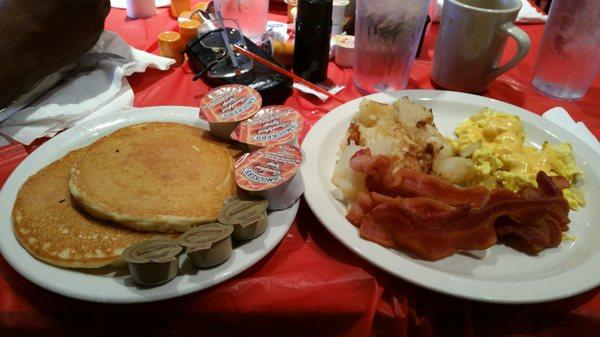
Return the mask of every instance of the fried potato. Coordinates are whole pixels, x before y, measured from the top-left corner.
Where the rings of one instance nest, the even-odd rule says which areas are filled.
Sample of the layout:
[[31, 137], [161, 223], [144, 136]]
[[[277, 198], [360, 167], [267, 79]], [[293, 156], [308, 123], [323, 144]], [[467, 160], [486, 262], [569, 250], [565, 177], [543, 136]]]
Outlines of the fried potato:
[[393, 116], [394, 107], [393, 105], [381, 103], [367, 99], [363, 99], [360, 103], [359, 108], [360, 113], [355, 115], [355, 123], [360, 124], [366, 127], [371, 127], [375, 125], [378, 119], [387, 116]]
[[453, 184], [461, 185], [465, 185], [470, 178], [475, 174], [473, 163], [471, 160], [461, 157], [450, 157], [445, 159], [437, 158], [433, 164], [433, 173], [443, 179]]

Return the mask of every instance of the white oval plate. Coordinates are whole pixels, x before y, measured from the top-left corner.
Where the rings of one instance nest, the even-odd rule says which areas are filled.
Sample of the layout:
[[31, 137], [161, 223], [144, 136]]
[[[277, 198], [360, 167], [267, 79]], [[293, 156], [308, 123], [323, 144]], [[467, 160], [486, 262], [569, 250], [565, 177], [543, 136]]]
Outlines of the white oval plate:
[[575, 136], [539, 116], [510, 104], [479, 96], [453, 92], [430, 90], [407, 90], [394, 93], [381, 93], [372, 95], [367, 98], [382, 102], [391, 102], [404, 95], [433, 109], [436, 125], [442, 134], [452, 137], [454, 128], [464, 119], [478, 112], [485, 107], [519, 116], [523, 120], [529, 143], [540, 148], [545, 139], [552, 143], [567, 142], [572, 144], [576, 160], [584, 172], [583, 179], [577, 183], [586, 192], [587, 206], [569, 215], [571, 220], [569, 236], [577, 236], [577, 241], [564, 241], [559, 247], [542, 252], [539, 256], [530, 256], [501, 245], [493, 246], [486, 257], [480, 260], [457, 254], [436, 262], [430, 262], [412, 258], [399, 251], [388, 249], [359, 237], [357, 229], [345, 219], [346, 209], [331, 193], [335, 186], [330, 182], [341, 141], [352, 117], [358, 110], [360, 99], [353, 100], [331, 111], [314, 125], [303, 141], [304, 162], [302, 172], [305, 183], [305, 197], [309, 206], [327, 229], [348, 248], [370, 262], [394, 275], [421, 286], [448, 294], [479, 301], [506, 303], [527, 303], [553, 300], [581, 293], [600, 284], [600, 197], [600, 180], [597, 172], [600, 156]]
[[198, 118], [198, 110], [190, 107], [151, 107], [124, 110], [84, 122], [52, 138], [31, 154], [18, 166], [6, 182], [0, 194], [0, 251], [8, 263], [18, 272], [26, 278], [42, 287], [54, 292], [70, 297], [97, 302], [126, 303], [155, 301], [179, 296], [207, 288], [229, 279], [247, 269], [268, 254], [282, 239], [290, 227], [296, 215], [299, 203], [286, 210], [269, 213], [269, 229], [260, 237], [237, 246], [229, 260], [215, 268], [198, 270], [188, 266], [185, 258], [181, 258], [182, 268], [180, 275], [170, 282], [160, 286], [149, 288], [141, 288], [132, 283], [127, 275], [105, 274], [98, 272], [86, 272], [61, 268], [41, 262], [28, 253], [18, 242], [12, 230], [12, 208], [19, 189], [29, 176], [73, 150], [89, 144], [101, 137], [125, 126], [152, 121], [176, 122], [206, 129], [208, 124]]

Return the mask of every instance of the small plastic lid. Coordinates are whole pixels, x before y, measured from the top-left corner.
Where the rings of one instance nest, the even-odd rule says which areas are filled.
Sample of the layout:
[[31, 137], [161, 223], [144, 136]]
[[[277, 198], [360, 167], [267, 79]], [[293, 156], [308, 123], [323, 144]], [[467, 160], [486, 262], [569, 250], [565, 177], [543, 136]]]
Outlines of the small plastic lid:
[[177, 243], [182, 246], [188, 248], [187, 252], [208, 249], [215, 243], [227, 238], [232, 234], [234, 229], [233, 226], [217, 223], [211, 223], [209, 224], [201, 225], [192, 228], [184, 233], [177, 239]]
[[299, 149], [294, 146], [284, 144], [265, 147], [254, 152], [245, 154], [238, 159], [235, 164], [235, 173], [238, 186], [248, 191], [264, 191], [280, 185], [288, 181], [295, 175], [301, 164], [302, 159], [302, 155]]
[[353, 49], [355, 45], [355, 37], [351, 35], [338, 35], [334, 37], [334, 41], [337, 46], [339, 46], [350, 49]]
[[259, 93], [251, 87], [237, 84], [231, 84], [218, 87], [210, 91], [201, 98], [200, 105], [200, 117], [210, 122], [232, 122], [241, 121], [251, 117], [259, 110], [262, 104], [262, 99]]
[[333, 0], [333, 5], [336, 6], [345, 6], [349, 4], [349, 0]]
[[262, 108], [252, 117], [240, 123], [231, 134], [231, 138], [246, 144], [250, 144], [258, 146], [265, 146], [283, 144], [290, 142], [297, 137], [303, 126], [303, 119], [299, 112], [292, 108], [278, 105]]
[[179, 33], [171, 31], [167, 31], [163, 32], [158, 35], [158, 39], [159, 41], [168, 42], [176, 42], [180, 40], [181, 39], [181, 35]]
[[218, 217], [218, 221], [224, 224], [235, 225], [240, 224], [245, 226], [264, 218], [267, 216], [266, 212], [268, 205], [268, 201], [263, 198], [246, 196], [242, 197], [234, 197], [226, 200], [222, 208]]
[[124, 250], [121, 255], [124, 260], [129, 263], [143, 264], [146, 263], [161, 263], [175, 260], [182, 249], [175, 241], [168, 239], [154, 239], [134, 244], [131, 245]]
[[193, 19], [189, 19], [191, 20], [184, 21], [179, 23], [179, 27], [181, 31], [181, 29], [188, 30], [192, 30], [195, 32], [200, 25], [200, 22], [197, 21]]
[[210, 3], [208, 2], [199, 2], [192, 5], [192, 11], [202, 10], [206, 11], [207, 10]]

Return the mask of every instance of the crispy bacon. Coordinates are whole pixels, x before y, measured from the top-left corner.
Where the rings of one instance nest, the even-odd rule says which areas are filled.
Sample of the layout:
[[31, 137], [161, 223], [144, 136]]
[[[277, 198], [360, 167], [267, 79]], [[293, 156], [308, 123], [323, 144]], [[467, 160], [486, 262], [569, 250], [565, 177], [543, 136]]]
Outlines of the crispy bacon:
[[563, 189], [568, 188], [572, 185], [571, 184], [568, 179], [562, 176], [553, 176], [551, 177], [550, 177], [552, 181], [556, 187], [562, 190]]
[[366, 148], [358, 151], [354, 154], [350, 161], [350, 165], [353, 170], [367, 174], [366, 181], [366, 186], [369, 191], [375, 191], [382, 194], [394, 197], [398, 196], [405, 197], [429, 197], [442, 200], [450, 204], [458, 205], [467, 203], [475, 207], [480, 206], [484, 203], [489, 190], [481, 186], [465, 188], [460, 188], [446, 182], [434, 176], [428, 175], [409, 169], [401, 169], [393, 173], [393, 162], [390, 157], [383, 155], [371, 156], [370, 149]]
[[371, 193], [361, 193], [347, 215], [348, 220], [359, 228], [360, 236], [384, 246], [403, 250], [422, 259], [437, 260], [453, 254], [458, 251], [487, 249], [499, 240], [527, 253], [536, 254], [544, 249], [559, 245], [563, 231], [568, 229], [569, 206], [556, 183], [557, 179], [549, 177], [543, 172], [537, 174], [538, 188], [526, 188], [518, 194], [504, 189], [488, 190], [484, 188], [460, 188], [423, 173], [404, 169], [392, 173], [391, 158], [384, 156], [372, 156], [367, 148], [356, 153], [351, 160], [351, 166], [355, 171], [367, 173], [367, 187]]

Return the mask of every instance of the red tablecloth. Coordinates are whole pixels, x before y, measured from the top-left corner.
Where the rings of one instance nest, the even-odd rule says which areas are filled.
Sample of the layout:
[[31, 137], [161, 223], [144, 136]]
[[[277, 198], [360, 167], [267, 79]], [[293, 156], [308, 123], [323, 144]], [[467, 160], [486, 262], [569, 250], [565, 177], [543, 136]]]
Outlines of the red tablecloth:
[[[399, 336], [467, 335], [472, 336], [596, 336], [600, 335], [600, 288], [565, 300], [533, 305], [497, 305], [473, 302], [439, 294], [407, 283], [375, 268], [344, 247], [322, 227], [303, 201], [296, 221], [279, 246], [265, 258], [240, 276], [207, 290], [171, 300], [139, 305], [106, 305], [82, 302], [57, 295], [38, 287], [18, 274], [0, 257], [0, 336], [41, 335], [39, 336], [138, 334], [224, 336], [244, 335], [285, 336], [366, 336], [370, 335]], [[596, 81], [584, 100], [573, 103], [551, 99], [535, 92], [529, 83], [536, 52], [544, 26], [539, 24], [522, 26], [532, 39], [532, 50], [527, 58], [514, 69], [497, 79], [485, 96], [503, 100], [538, 113], [558, 105], [566, 108], [577, 121], [584, 121], [596, 135], [600, 137], [600, 80]], [[192, 82], [190, 69], [184, 66], [165, 72], [152, 70], [129, 77], [129, 82], [135, 90], [135, 106], [176, 105], [197, 106], [200, 98], [209, 88], [200, 81]], [[161, 31], [176, 28], [176, 22], [161, 8], [159, 15], [148, 20], [127, 20], [124, 10], [113, 10], [107, 20], [105, 28], [118, 32], [127, 42], [140, 49], [156, 52], [155, 36]], [[438, 26], [433, 25], [428, 28], [421, 57], [413, 67], [409, 88], [431, 88], [429, 71]], [[295, 92], [285, 103], [299, 109], [311, 124], [339, 103], [333, 102], [323, 104]], [[361, 96], [351, 85], [352, 71], [330, 64], [329, 74], [333, 81], [348, 85], [340, 96], [348, 99]], [[14, 160], [4, 166], [6, 176], [27, 154], [19, 144], [8, 149], [0, 150], [0, 161]], [[515, 51], [511, 43], [506, 58]], [[7, 177], [0, 177], [1, 184]]]

